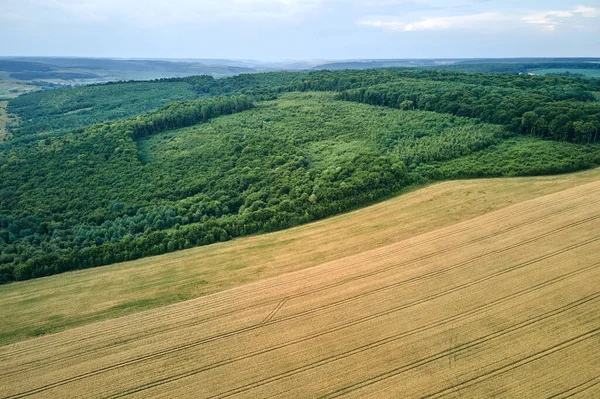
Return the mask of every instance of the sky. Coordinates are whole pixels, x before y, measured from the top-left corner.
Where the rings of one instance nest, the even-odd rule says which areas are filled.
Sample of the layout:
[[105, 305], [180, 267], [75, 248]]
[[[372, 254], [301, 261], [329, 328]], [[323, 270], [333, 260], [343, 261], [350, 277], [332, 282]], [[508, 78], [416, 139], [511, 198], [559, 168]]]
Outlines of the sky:
[[273, 61], [280, 60], [314, 60], [415, 58], [579, 57], [600, 57], [600, 0], [270, 0], [0, 0], [0, 56], [79, 56], [135, 58], [223, 58]]

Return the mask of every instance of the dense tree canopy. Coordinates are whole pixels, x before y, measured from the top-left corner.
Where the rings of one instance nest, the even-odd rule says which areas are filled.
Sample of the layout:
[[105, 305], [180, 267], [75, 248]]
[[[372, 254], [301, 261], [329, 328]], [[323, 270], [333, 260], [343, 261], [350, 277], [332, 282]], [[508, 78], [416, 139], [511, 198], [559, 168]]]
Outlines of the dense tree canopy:
[[589, 143], [600, 139], [598, 132], [600, 128], [600, 103], [594, 101], [594, 97], [591, 92], [560, 88], [540, 88], [522, 89], [439, 81], [424, 81], [417, 79], [403, 79], [386, 84], [345, 91], [339, 94], [340, 99], [405, 109], [415, 109], [432, 111], [477, 118], [490, 123], [500, 124], [515, 132], [534, 135], [559, 141], [566, 141], [580, 143]]
[[[399, 94], [417, 103], [415, 91], [421, 84], [427, 91], [427, 109], [433, 109], [439, 112], [452, 112], [462, 108], [463, 115], [471, 105], [496, 107], [484, 109], [488, 113], [509, 113], [516, 118], [522, 117], [523, 113], [546, 107], [549, 103], [557, 101], [571, 101], [562, 105], [575, 109], [586, 106], [585, 116], [596, 115], [597, 105], [583, 104], [595, 101], [595, 95], [600, 92], [600, 79], [580, 79], [552, 76], [532, 76], [524, 74], [469, 74], [428, 70], [378, 69], [373, 70], [320, 71], [244, 74], [224, 79], [215, 79], [209, 76], [198, 76], [142, 82], [114, 83], [32, 93], [13, 99], [9, 104], [9, 112], [19, 117], [20, 123], [11, 129], [15, 136], [12, 146], [67, 132], [96, 123], [131, 117], [160, 107], [174, 101], [189, 100], [222, 95], [245, 94], [260, 99], [267, 99], [282, 92], [299, 91], [332, 91], [343, 92], [344, 98], [363, 101], [366, 89], [370, 94], [377, 93], [380, 98], [369, 97], [368, 102], [380, 105], [400, 103], [396, 98]], [[517, 111], [501, 108], [512, 103], [518, 103]], [[514, 121], [506, 122], [510, 117], [504, 114], [502, 124], [519, 124]], [[478, 116], [476, 110], [469, 109], [470, 116]], [[411, 92], [396, 92], [406, 89]]]
[[10, 128], [15, 137], [0, 149], [0, 283], [31, 278], [147, 256], [300, 224], [363, 206], [428, 181], [454, 178], [562, 173], [600, 165], [599, 135], [600, 121], [599, 84], [597, 80], [505, 74], [464, 74], [452, 72], [383, 69], [255, 74], [219, 79], [203, 76], [147, 82], [132, 82], [61, 89], [25, 95], [11, 101], [8, 109], [20, 119], [19, 124]]

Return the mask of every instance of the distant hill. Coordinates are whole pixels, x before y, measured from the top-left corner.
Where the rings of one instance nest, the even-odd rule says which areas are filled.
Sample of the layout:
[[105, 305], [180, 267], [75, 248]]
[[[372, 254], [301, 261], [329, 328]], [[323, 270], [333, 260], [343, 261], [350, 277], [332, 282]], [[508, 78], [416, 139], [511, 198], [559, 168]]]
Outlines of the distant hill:
[[[553, 74], [551, 70], [555, 70], [559, 73], [571, 73], [567, 76], [593, 77], [597, 76], [596, 70], [600, 71], [600, 58], [510, 58], [508, 59], [425, 59], [371, 60], [351, 60], [321, 64], [311, 68], [315, 70], [359, 70], [389, 68], [396, 68], [419, 69], [428, 68], [441, 69], [458, 72], [485, 73], [530, 73], [537, 74], [537, 70], [542, 70], [546, 73]], [[593, 71], [589, 73], [581, 73], [581, 70]]]
[[225, 77], [245, 73], [258, 72], [256, 68], [241, 65], [221, 64], [215, 62], [205, 63], [190, 61], [140, 60], [126, 60], [95, 58], [65, 58], [43, 57], [17, 57], [0, 59], [0, 72], [7, 72], [9, 79], [24, 81], [35, 81], [74, 85], [129, 80], [147, 80], [198, 75], [210, 75], [216, 77]]
[[12, 72], [35, 71], [40, 71], [45, 72], [54, 70], [52, 66], [46, 64], [34, 62], [19, 61], [9, 60], [0, 60], [0, 71]]
[[537, 58], [490, 58], [474, 59], [470, 59], [459, 61], [456, 63], [465, 64], [482, 64], [489, 63], [493, 64], [502, 63], [562, 63], [585, 62], [600, 62], [600, 58], [590, 57], [592, 58], [577, 58], [573, 57], [567, 58], [566, 57], [560, 58]]
[[380, 68], [401, 67], [415, 68], [424, 67], [432, 67], [444, 65], [449, 65], [469, 61], [462, 59], [386, 59], [376, 60], [348, 60], [321, 64], [312, 68], [316, 70], [323, 70], [364, 69]]
[[270, 62], [250, 60], [209, 59], [134, 59], [88, 58], [65, 57], [0, 57], [0, 78], [32, 84], [36, 82], [50, 88], [54, 85], [66, 85], [70, 86], [120, 81], [138, 81], [199, 75], [208, 75], [219, 78], [248, 73], [280, 71], [324, 70], [357, 70], [391, 68], [436, 68], [462, 72], [481, 72], [528, 73], [536, 70], [559, 69], [564, 73], [564, 68], [576, 70], [587, 69], [600, 70], [600, 58], [521, 58], [499, 59], [379, 59], [328, 61], [301, 61], [293, 60]]

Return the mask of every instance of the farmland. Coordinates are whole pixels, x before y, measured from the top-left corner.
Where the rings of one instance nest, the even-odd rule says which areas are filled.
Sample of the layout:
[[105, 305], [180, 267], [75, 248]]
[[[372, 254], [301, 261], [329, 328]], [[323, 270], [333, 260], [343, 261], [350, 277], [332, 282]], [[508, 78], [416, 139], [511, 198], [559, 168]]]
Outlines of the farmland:
[[299, 270], [393, 243], [490, 212], [513, 204], [590, 182], [600, 180], [600, 168], [575, 174], [543, 177], [467, 180], [435, 184], [364, 209], [280, 232], [239, 239], [232, 241], [119, 264], [106, 268], [89, 269], [46, 278], [0, 286], [0, 344], [6, 344], [73, 327], [208, 295], [267, 278]]
[[65, 88], [50, 87], [3, 102], [4, 135], [0, 152], [0, 397], [333, 397], [594, 396], [598, 389], [598, 250], [600, 246], [600, 81], [563, 76], [463, 73], [448, 71], [383, 69], [252, 74], [220, 79], [206, 76]]
[[39, 87], [22, 82], [18, 81], [2, 79], [2, 72], [0, 72], [0, 100], [7, 100], [18, 97], [20, 95], [27, 93], [33, 92], [39, 90]]
[[[385, 397], [527, 397], [593, 397], [600, 394], [600, 319], [598, 313], [600, 271], [597, 254], [600, 249], [600, 183], [597, 170], [574, 175], [556, 177], [452, 182], [440, 184], [356, 212], [268, 236], [252, 237], [177, 254], [203, 259], [229, 278], [259, 265], [266, 271], [253, 283], [228, 282], [232, 288], [191, 300], [1, 347], [0, 396], [5, 397], [149, 397]], [[68, 286], [78, 278], [91, 291], [104, 284], [98, 273], [115, 272], [112, 285], [126, 285], [118, 276], [127, 264], [9, 285], [1, 306], [20, 296], [32, 298], [33, 284], [59, 278]], [[239, 268], [195, 251], [234, 252], [236, 248], [256, 248], [264, 263], [245, 256], [249, 266]], [[300, 264], [285, 267], [286, 273], [267, 267], [279, 258], [280, 264]], [[165, 261], [173, 254], [144, 261]], [[145, 272], [138, 267], [138, 288]], [[187, 269], [197, 267], [190, 258]]]

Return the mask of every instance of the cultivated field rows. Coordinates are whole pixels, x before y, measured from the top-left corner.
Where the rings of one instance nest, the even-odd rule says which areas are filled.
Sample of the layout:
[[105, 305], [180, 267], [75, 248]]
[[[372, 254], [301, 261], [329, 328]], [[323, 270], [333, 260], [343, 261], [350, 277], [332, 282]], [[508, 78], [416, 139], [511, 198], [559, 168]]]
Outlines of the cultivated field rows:
[[600, 185], [595, 182], [531, 200], [412, 238], [297, 271], [189, 301], [86, 326], [0, 348], [0, 397], [210, 397], [471, 397], [598, 397], [600, 391]]
[[283, 231], [244, 238], [114, 265], [77, 271], [49, 277], [0, 286], [0, 345], [67, 329], [96, 321], [110, 319], [222, 291], [253, 282], [304, 269], [395, 243], [511, 205], [600, 179], [600, 168], [574, 174], [521, 178], [466, 180], [438, 183], [356, 211]]

